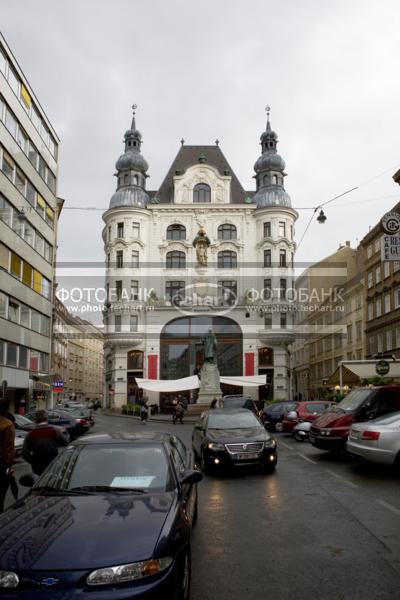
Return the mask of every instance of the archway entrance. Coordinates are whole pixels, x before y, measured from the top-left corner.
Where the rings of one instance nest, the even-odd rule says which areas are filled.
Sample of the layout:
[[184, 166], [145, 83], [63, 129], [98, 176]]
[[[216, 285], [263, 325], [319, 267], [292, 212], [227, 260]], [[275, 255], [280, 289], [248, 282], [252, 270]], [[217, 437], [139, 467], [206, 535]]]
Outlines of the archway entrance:
[[132, 350], [127, 353], [127, 395], [128, 403], [134, 404], [138, 402], [140, 398], [140, 394], [138, 386], [136, 381], [136, 377], [143, 378], [143, 351]]

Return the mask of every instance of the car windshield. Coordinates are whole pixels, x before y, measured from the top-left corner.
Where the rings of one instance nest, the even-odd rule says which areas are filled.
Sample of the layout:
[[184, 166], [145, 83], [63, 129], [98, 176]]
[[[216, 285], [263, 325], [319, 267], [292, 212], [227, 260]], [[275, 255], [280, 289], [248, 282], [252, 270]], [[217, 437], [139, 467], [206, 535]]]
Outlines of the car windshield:
[[24, 416], [18, 414], [14, 414], [15, 420], [17, 425], [19, 426], [32, 425], [34, 424], [32, 420]]
[[269, 405], [265, 410], [269, 409], [269, 412], [274, 413], [280, 413], [283, 411], [290, 411], [295, 409], [296, 407], [296, 403], [292, 402], [294, 403], [284, 402], [286, 403], [281, 403], [273, 404]]
[[252, 412], [248, 411], [247, 412], [233, 413], [221, 413], [210, 415], [208, 421], [208, 429], [228, 429], [249, 428], [260, 427], [260, 424]]
[[306, 404], [306, 409], [309, 414], [321, 414], [326, 411], [329, 406], [329, 404]]
[[371, 395], [371, 389], [358, 389], [351, 392], [337, 405], [333, 409], [338, 412], [344, 411], [347, 412], [353, 411], [359, 408], [364, 401]]
[[161, 444], [147, 444], [123, 444], [94, 444], [70, 446], [54, 461], [38, 480], [33, 488], [48, 488], [58, 490], [116, 491], [123, 490], [165, 491], [174, 487], [173, 479], [165, 451]]
[[[394, 425], [399, 424], [400, 426], [400, 412], [394, 412], [396, 413], [392, 413], [381, 416], [373, 420], [374, 425], [375, 424], [386, 425]], [[369, 420], [369, 424], [373, 423]]]
[[223, 400], [223, 404], [225, 408], [241, 408], [247, 404], [248, 404], [249, 400], [246, 398], [241, 397], [237, 398], [227, 398]]

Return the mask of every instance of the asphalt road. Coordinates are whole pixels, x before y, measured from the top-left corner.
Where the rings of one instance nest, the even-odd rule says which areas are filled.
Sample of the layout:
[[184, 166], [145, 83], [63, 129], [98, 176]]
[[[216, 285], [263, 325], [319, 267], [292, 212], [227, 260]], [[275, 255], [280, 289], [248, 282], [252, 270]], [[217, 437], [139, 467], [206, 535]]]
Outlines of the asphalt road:
[[[289, 436], [277, 434], [279, 457], [277, 469], [271, 476], [246, 471], [232, 476], [207, 476], [199, 486], [199, 519], [192, 538], [192, 587], [191, 600], [264, 600], [271, 597], [275, 600], [317, 598], [323, 600], [400, 600], [400, 474], [381, 467], [363, 468], [346, 459], [338, 460], [306, 443], [298, 444]], [[132, 419], [96, 415], [96, 424], [91, 432], [129, 430], [146, 427], [164, 431], [174, 430], [188, 446], [191, 442], [192, 425], [150, 423], [144, 424]], [[20, 460], [16, 466], [17, 476], [30, 469]]]

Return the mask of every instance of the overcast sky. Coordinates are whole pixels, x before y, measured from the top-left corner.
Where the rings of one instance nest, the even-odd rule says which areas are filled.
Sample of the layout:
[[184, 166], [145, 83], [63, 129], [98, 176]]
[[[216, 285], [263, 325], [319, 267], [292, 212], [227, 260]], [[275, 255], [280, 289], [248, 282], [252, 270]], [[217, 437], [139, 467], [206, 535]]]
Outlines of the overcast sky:
[[[0, 27], [60, 137], [59, 195], [67, 200], [59, 226], [59, 260], [103, 260], [101, 212], [80, 212], [67, 209], [76, 206], [107, 207], [116, 184], [114, 163], [123, 149], [123, 135], [130, 123], [132, 102], [138, 103], [137, 124], [143, 135], [142, 151], [150, 166], [148, 188], [157, 190], [177, 152], [183, 136], [188, 144], [211, 144], [219, 137], [221, 148], [245, 189], [254, 189], [253, 166], [260, 152], [259, 137], [265, 127], [265, 104], [271, 104], [271, 124], [279, 135], [279, 150], [286, 162], [286, 186], [294, 207], [315, 206], [352, 187], [361, 187], [325, 211], [329, 220], [323, 226], [313, 222], [299, 249], [297, 260], [314, 262], [336, 250], [339, 243], [349, 239], [355, 246], [380, 217], [400, 199], [400, 190], [391, 177], [400, 164], [400, 85], [399, 68], [400, 46], [400, 10], [398, 0], [336, 0], [332, 2], [317, 0], [253, 0], [246, 2], [238, 0], [94, 0], [20, 0], [13, 2], [2, 0]], [[301, 210], [296, 230], [299, 241], [312, 213]]]

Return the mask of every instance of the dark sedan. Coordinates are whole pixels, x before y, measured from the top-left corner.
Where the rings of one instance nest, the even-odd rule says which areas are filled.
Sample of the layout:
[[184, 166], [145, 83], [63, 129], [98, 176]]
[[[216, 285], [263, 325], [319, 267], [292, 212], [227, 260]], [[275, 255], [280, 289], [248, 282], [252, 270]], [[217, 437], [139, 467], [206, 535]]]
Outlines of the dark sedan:
[[[68, 432], [71, 440], [76, 438], [88, 432], [90, 428], [90, 424], [86, 419], [78, 415], [57, 409], [47, 410], [48, 416], [48, 422], [52, 425], [60, 427]], [[35, 413], [28, 413], [27, 417], [35, 421]]]
[[212, 469], [219, 470], [234, 467], [257, 465], [261, 467], [264, 472], [270, 472], [275, 468], [277, 461], [277, 454], [276, 443], [253, 413], [246, 409], [227, 410], [221, 409], [216, 409], [204, 412], [194, 428], [192, 440], [194, 453], [204, 473]]
[[289, 401], [284, 401], [280, 402], [274, 402], [266, 406], [262, 410], [259, 415], [261, 422], [269, 428], [267, 429], [274, 430], [280, 433], [283, 429], [282, 421], [285, 414], [287, 412], [295, 409], [296, 403]]
[[[137, 434], [93, 435], [77, 440], [66, 448], [51, 464], [33, 486], [30, 492], [0, 517], [0, 596], [9, 600], [116, 600], [147, 599], [187, 600], [189, 596], [191, 563], [190, 546], [191, 530], [197, 516], [197, 483], [203, 476], [193, 468], [193, 456], [178, 438], [169, 434], [142, 432]], [[22, 476], [21, 483], [28, 484], [32, 476]]]

